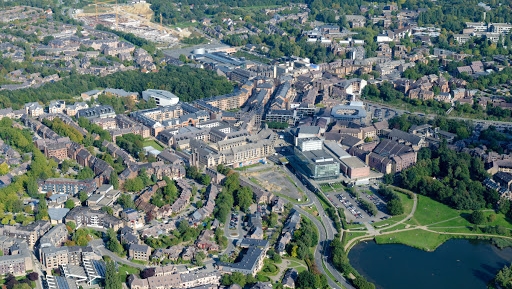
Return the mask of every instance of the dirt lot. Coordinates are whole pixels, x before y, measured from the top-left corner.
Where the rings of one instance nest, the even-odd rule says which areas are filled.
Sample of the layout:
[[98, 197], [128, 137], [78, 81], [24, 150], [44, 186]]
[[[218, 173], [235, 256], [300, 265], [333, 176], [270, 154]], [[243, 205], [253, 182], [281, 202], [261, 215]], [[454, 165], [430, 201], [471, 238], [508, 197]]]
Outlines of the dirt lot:
[[303, 193], [299, 191], [295, 184], [290, 181], [285, 173], [281, 171], [279, 167], [275, 165], [268, 164], [251, 168], [246, 171], [241, 172], [242, 175], [250, 179], [254, 183], [272, 192], [276, 192], [282, 194], [295, 200], [302, 197]]

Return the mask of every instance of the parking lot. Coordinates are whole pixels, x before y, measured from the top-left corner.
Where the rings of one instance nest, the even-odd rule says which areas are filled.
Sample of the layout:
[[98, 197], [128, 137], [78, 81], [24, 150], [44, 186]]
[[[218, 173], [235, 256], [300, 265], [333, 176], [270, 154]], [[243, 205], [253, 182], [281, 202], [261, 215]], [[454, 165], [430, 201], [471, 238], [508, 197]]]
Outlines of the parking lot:
[[387, 211], [386, 204], [381, 198], [374, 194], [369, 194], [360, 190], [359, 197], [375, 204], [378, 210], [377, 216], [370, 216], [367, 212], [360, 208], [360, 202], [352, 196], [346, 192], [339, 192], [328, 194], [329, 199], [336, 207], [344, 209], [346, 218], [348, 222], [356, 223], [361, 223], [366, 222], [371, 223], [375, 222], [389, 218]]

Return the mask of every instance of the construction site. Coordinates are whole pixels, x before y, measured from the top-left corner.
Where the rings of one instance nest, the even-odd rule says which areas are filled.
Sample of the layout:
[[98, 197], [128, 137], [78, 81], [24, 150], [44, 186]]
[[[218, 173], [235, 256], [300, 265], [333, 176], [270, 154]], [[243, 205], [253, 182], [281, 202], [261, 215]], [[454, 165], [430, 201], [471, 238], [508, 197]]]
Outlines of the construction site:
[[74, 18], [84, 22], [87, 25], [94, 27], [98, 24], [120, 31], [130, 33], [155, 43], [162, 48], [171, 48], [176, 46], [181, 38], [187, 37], [191, 34], [187, 29], [183, 29], [178, 30], [163, 26], [162, 23], [158, 23], [152, 22], [154, 12], [150, 9], [150, 4], [143, 1], [138, 3], [126, 4], [120, 4], [111, 0], [103, 1], [98, 0], [94, 3], [81, 9], [77, 9], [73, 11]]

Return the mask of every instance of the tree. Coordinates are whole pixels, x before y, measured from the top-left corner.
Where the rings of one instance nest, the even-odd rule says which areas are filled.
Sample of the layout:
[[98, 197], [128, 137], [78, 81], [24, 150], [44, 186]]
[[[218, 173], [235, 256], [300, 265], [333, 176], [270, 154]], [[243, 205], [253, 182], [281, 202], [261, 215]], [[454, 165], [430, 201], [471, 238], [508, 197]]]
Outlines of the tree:
[[73, 232], [76, 228], [76, 226], [75, 222], [71, 221], [70, 221], [66, 223], [66, 227], [67, 227], [69, 233]]
[[117, 235], [114, 230], [110, 228], [110, 229], [107, 230], [107, 249], [119, 255], [123, 255], [124, 253], [124, 249], [122, 245], [120, 243], [117, 238]]
[[485, 216], [483, 212], [479, 210], [474, 210], [470, 216], [470, 220], [473, 224], [478, 225], [483, 224], [485, 221]]
[[75, 204], [73, 200], [69, 199], [65, 202], [65, 208], [69, 209], [73, 209], [75, 206]]
[[81, 191], [80, 193], [79, 191], [79, 199], [82, 204], [87, 200], [89, 196], [88, 195], [85, 191]]
[[235, 200], [235, 204], [239, 206], [242, 211], [247, 211], [249, 207], [253, 202], [253, 193], [250, 187], [242, 187], [237, 191]]
[[114, 188], [115, 189], [117, 190], [119, 187], [119, 181], [118, 176], [115, 171], [112, 171], [110, 175], [110, 182]]
[[122, 284], [114, 262], [112, 261], [106, 263], [105, 285], [105, 289], [122, 289]]
[[94, 177], [95, 175], [92, 169], [88, 167], [84, 167], [82, 170], [81, 169], [77, 175], [77, 179], [81, 180], [90, 179]]
[[387, 206], [387, 208], [390, 214], [394, 216], [403, 214], [404, 212], [404, 210], [402, 202], [397, 198], [395, 198], [388, 201]]
[[27, 279], [31, 281], [35, 281], [38, 280], [39, 276], [37, 272], [32, 272], [28, 274], [27, 275]]
[[123, 209], [134, 209], [135, 207], [135, 205], [131, 195], [127, 194], [120, 194], [122, 195], [118, 198], [117, 203], [123, 207]]
[[296, 281], [296, 285], [298, 288], [302, 288], [306, 289], [307, 288], [312, 289], [316, 288], [316, 278], [314, 274], [306, 270], [300, 273], [299, 274]]
[[6, 175], [9, 171], [9, 167], [7, 163], [5, 162], [1, 164], [0, 165], [0, 175]]
[[144, 184], [143, 180], [139, 177], [135, 177], [137, 178], [129, 179], [127, 180], [124, 185], [125, 190], [131, 192], [135, 192], [140, 191], [144, 188]]

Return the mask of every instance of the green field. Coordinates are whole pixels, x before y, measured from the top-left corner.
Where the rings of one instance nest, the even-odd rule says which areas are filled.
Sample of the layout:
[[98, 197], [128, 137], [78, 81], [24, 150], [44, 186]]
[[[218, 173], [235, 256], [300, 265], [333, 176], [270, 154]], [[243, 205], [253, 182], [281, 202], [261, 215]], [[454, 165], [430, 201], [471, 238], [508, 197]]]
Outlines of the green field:
[[417, 195], [418, 199], [418, 203], [416, 211], [414, 215], [408, 223], [415, 225], [428, 225], [433, 224], [455, 218], [460, 216], [460, 212], [434, 200], [428, 197], [421, 195]]
[[390, 228], [384, 227], [383, 228], [380, 232], [382, 233], [386, 232], [390, 232], [400, 230], [406, 229], [405, 228], [409, 225], [401, 223], [403, 224], [400, 224], [396, 226]]
[[325, 193], [332, 192], [334, 191], [332, 187], [328, 184], [320, 184], [321, 190]]
[[119, 264], [118, 269], [119, 275], [122, 282], [126, 282], [126, 279], [129, 275], [134, 274], [138, 276], [140, 274], [140, 270], [134, 267], [129, 266], [124, 264]]
[[158, 143], [154, 140], [150, 139], [146, 139], [145, 141], [144, 139], [143, 145], [144, 147], [148, 146], [152, 146], [153, 148], [157, 150], [162, 151], [164, 150], [164, 147], [163, 147]]
[[332, 184], [332, 186], [335, 190], [339, 190], [344, 188], [344, 186], [340, 183], [336, 183]]
[[404, 231], [396, 233], [381, 235], [375, 237], [375, 241], [379, 244], [383, 244], [398, 243], [403, 244], [420, 249], [428, 251], [433, 251], [439, 246], [452, 237], [448, 235], [443, 235], [426, 231], [419, 229], [414, 229], [412, 230]]
[[364, 231], [360, 232], [354, 232], [350, 231], [352, 232], [347, 232], [343, 233], [347, 235], [344, 236], [344, 244], [347, 244], [350, 240], [361, 237], [367, 235], [367, 232]]

